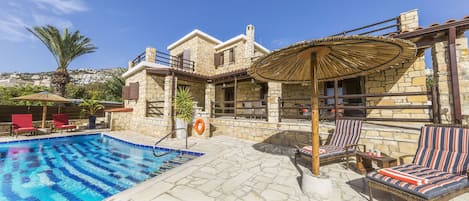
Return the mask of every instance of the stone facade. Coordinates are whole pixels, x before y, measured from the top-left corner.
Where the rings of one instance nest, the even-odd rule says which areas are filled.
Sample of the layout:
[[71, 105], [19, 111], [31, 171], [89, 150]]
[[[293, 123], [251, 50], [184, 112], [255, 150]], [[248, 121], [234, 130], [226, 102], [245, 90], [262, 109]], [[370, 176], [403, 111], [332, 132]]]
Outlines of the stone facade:
[[[437, 76], [434, 82], [438, 84], [439, 99], [440, 103], [441, 119], [442, 123], [453, 123], [453, 112], [452, 106], [453, 102], [452, 98], [451, 81], [451, 76], [448, 70], [449, 64], [448, 43], [446, 42], [440, 42], [434, 45], [432, 49], [433, 65], [438, 71], [436, 72]], [[461, 108], [463, 117], [463, 124], [469, 124], [469, 60], [468, 39], [464, 37], [456, 38], [456, 52], [458, 72]]]
[[415, 10], [408, 11], [400, 14], [399, 18], [400, 26], [399, 28], [401, 32], [408, 32], [416, 30], [419, 26], [418, 14], [418, 10], [417, 9], [413, 9]]
[[216, 44], [209, 40], [200, 36], [196, 36], [192, 38], [177, 46], [172, 49], [169, 49], [169, 54], [176, 56], [182, 54], [184, 50], [190, 50], [190, 60], [195, 61], [195, 65], [194, 69], [196, 73], [199, 73], [205, 75], [211, 75], [214, 69], [214, 58], [213, 54], [215, 53], [214, 48]]

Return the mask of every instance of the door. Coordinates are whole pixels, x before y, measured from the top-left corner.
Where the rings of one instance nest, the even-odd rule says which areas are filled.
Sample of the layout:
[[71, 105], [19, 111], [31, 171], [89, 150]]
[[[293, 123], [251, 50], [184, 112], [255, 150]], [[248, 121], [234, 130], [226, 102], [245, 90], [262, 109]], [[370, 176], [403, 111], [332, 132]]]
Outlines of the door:
[[225, 103], [224, 104], [224, 108], [226, 108], [223, 113], [234, 113], [234, 87], [228, 87], [224, 88], [224, 99]]

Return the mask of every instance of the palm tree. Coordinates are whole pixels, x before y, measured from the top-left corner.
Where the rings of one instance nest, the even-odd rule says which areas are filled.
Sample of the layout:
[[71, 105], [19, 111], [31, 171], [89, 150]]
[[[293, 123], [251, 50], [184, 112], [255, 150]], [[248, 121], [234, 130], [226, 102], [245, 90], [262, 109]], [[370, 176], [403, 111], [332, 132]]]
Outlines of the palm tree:
[[81, 35], [79, 31], [75, 31], [74, 33], [70, 33], [66, 27], [62, 35], [56, 27], [49, 25], [47, 25], [42, 27], [38, 26], [32, 28], [25, 28], [29, 31], [42, 41], [52, 54], [54, 56], [58, 66], [52, 78], [52, 84], [55, 86], [56, 92], [59, 95], [64, 96], [65, 92], [65, 86], [70, 82], [70, 78], [69, 74], [67, 70], [69, 64], [76, 58], [82, 55], [94, 52], [98, 48], [93, 45], [88, 37]]

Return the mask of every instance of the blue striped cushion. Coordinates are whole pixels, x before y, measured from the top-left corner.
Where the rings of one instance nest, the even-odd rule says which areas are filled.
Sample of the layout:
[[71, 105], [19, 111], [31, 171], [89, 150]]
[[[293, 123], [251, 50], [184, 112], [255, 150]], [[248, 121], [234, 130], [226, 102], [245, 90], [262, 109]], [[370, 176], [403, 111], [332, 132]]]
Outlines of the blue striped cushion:
[[[327, 151], [326, 152], [322, 154], [319, 155], [320, 158], [324, 158], [341, 154], [344, 154], [345, 152], [345, 150], [341, 147], [339, 147], [331, 145], [324, 145], [319, 147], [321, 148], [319, 149], [323, 149]], [[311, 152], [307, 151], [303, 149], [299, 149], [300, 153], [301, 153], [305, 155], [311, 156], [312, 155]]]
[[425, 167], [459, 175], [465, 175], [467, 171], [469, 162], [469, 129], [458, 128], [438, 127], [427, 126], [422, 128], [417, 151], [413, 163]]
[[336, 127], [332, 136], [331, 140], [329, 144], [332, 145], [340, 147], [344, 147], [348, 144], [357, 144], [359, 140], [361, 132], [362, 124], [363, 123], [359, 120], [337, 120], [336, 123]]
[[437, 196], [450, 192], [464, 188], [469, 186], [469, 182], [467, 176], [463, 176], [440, 171], [438, 170], [432, 169], [418, 165], [410, 164], [398, 166], [391, 168], [393, 169], [413, 175], [422, 178], [429, 180], [429, 184], [420, 185], [418, 186], [414, 185], [391, 178], [380, 174], [375, 171], [367, 174], [367, 179], [379, 182], [413, 194], [417, 195], [426, 199], [431, 199]]

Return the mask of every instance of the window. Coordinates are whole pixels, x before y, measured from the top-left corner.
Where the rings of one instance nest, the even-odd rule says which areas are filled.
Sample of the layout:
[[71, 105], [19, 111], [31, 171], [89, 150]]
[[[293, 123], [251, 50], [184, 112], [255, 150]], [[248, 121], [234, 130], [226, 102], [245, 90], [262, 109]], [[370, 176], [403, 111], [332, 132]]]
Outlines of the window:
[[224, 53], [222, 52], [218, 53], [215, 53], [214, 56], [215, 67], [217, 67], [224, 64]]
[[230, 63], [235, 63], [235, 53], [234, 48], [231, 48], [229, 51], [229, 59]]

